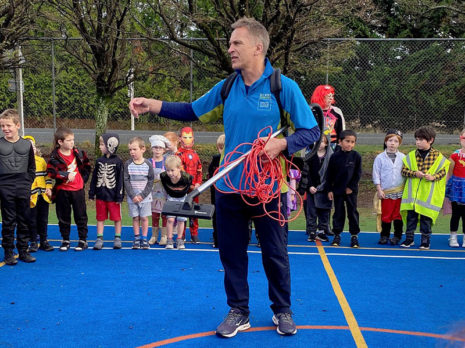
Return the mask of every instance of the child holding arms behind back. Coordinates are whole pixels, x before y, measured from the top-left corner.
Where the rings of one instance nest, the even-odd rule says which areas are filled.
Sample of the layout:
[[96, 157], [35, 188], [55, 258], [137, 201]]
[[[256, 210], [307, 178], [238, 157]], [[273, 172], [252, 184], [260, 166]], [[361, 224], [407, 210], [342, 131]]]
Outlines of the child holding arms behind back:
[[[168, 156], [165, 161], [165, 165], [166, 171], [161, 173], [160, 176], [161, 181], [164, 188], [167, 193], [167, 201], [172, 201], [183, 202], [192, 184], [192, 176], [189, 174], [181, 170], [182, 166], [181, 159], [175, 155]], [[178, 217], [167, 215], [167, 240], [166, 249], [173, 249], [173, 234], [174, 222], [176, 219], [177, 223], [178, 237], [176, 242], [178, 250], [185, 249], [183, 236], [184, 225], [187, 218], [183, 217]]]
[[[154, 178], [154, 172], [151, 163], [142, 156], [146, 149], [144, 140], [138, 136], [130, 139], [128, 147], [131, 158], [124, 164], [124, 185], [127, 195], [129, 213], [133, 220], [133, 226], [134, 236], [133, 249], [149, 249], [150, 247], [147, 239], [149, 216], [151, 216], [152, 189]], [[140, 235], [140, 226], [142, 230], [142, 239]]]
[[67, 251], [70, 247], [71, 217], [71, 208], [73, 209], [74, 219], [77, 226], [79, 239], [78, 245], [75, 247], [75, 251], [82, 251], [88, 248], [87, 239], [88, 229], [87, 225], [88, 219], [86, 209], [86, 204], [84, 186], [89, 177], [91, 169], [90, 163], [86, 153], [77, 149], [74, 145], [74, 134], [71, 129], [64, 127], [57, 128], [54, 138], [54, 149], [51, 154], [47, 166], [47, 172], [50, 177], [55, 180], [55, 184], [52, 190], [52, 202], [56, 203], [56, 212], [59, 223], [59, 227], [62, 238], [62, 242], [59, 251]]
[[[49, 212], [49, 206], [51, 202], [50, 198], [52, 193], [50, 189], [54, 186], [51, 179], [46, 173], [47, 164], [45, 160], [41, 155], [40, 151], [36, 146], [35, 138], [29, 135], [23, 138], [31, 142], [35, 157], [36, 172], [34, 181], [32, 184], [31, 191], [30, 208], [27, 213], [30, 232], [30, 243], [29, 252], [35, 252], [39, 249], [46, 251], [53, 251], [54, 249], [47, 240], [47, 232]], [[40, 239], [40, 247], [37, 243], [37, 238], [38, 234]]]
[[357, 136], [355, 132], [351, 130], [345, 130], [341, 132], [339, 140], [340, 151], [336, 151], [331, 157], [328, 165], [325, 189], [328, 193], [328, 198], [334, 202], [333, 227], [334, 238], [331, 245], [335, 246], [339, 246], [341, 242], [341, 234], [344, 228], [345, 220], [345, 205], [349, 222], [349, 231], [351, 235], [351, 247], [355, 248], [359, 248], [358, 235], [360, 231], [359, 222], [359, 214], [357, 208], [357, 203], [358, 185], [361, 177], [362, 169], [362, 160], [360, 154], [353, 149], [356, 143]]
[[93, 248], [95, 250], [101, 250], [103, 246], [103, 236], [105, 220], [109, 217], [111, 221], [114, 221], [115, 227], [115, 235], [113, 249], [121, 249], [121, 231], [122, 227], [121, 218], [121, 204], [124, 194], [123, 172], [124, 168], [122, 160], [115, 154], [119, 145], [119, 138], [118, 134], [108, 133], [103, 133], [99, 140], [99, 148], [102, 154], [96, 161], [90, 185], [89, 194], [89, 199], [96, 199], [97, 238]]
[[435, 140], [436, 132], [430, 127], [421, 127], [414, 132], [415, 140], [417, 149], [410, 152], [403, 160], [404, 165], [402, 170], [402, 174], [406, 179], [400, 210], [402, 214], [406, 215], [407, 226], [406, 231], [406, 239], [401, 243], [401, 247], [408, 248], [414, 245], [414, 233], [417, 227], [419, 219], [420, 224], [421, 240], [420, 249], [426, 250], [430, 248], [430, 237], [432, 232], [431, 228], [439, 214], [445, 196], [446, 176], [450, 162], [437, 150], [431, 147]]
[[[402, 194], [405, 180], [402, 176], [403, 159], [405, 155], [397, 150], [402, 141], [402, 133], [397, 130], [393, 129], [387, 131], [384, 141], [384, 145], [385, 151], [377, 156], [373, 164], [372, 178], [377, 190], [377, 196], [381, 201], [381, 232], [378, 244], [384, 245], [390, 241], [390, 244], [395, 245], [399, 244], [402, 234], [403, 223], [400, 213], [400, 207]], [[391, 222], [393, 222], [394, 228], [394, 236], [390, 239]]]

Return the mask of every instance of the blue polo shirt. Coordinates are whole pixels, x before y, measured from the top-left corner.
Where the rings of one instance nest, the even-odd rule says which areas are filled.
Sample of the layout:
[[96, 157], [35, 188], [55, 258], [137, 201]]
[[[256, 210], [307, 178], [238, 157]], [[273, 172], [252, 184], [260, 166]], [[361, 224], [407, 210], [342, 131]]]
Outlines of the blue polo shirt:
[[[245, 144], [236, 149], [243, 154], [251, 149], [250, 144], [257, 138], [259, 131], [268, 126], [272, 127], [273, 132], [280, 128], [280, 111], [276, 100], [270, 89], [270, 77], [273, 71], [270, 62], [266, 58], [264, 74], [247, 89], [240, 74], [235, 79], [228, 97], [223, 106], [220, 91], [225, 80], [221, 81], [200, 98], [192, 103], [192, 107], [195, 114], [202, 122], [214, 122], [223, 119], [225, 134], [225, 154], [231, 152], [240, 144]], [[281, 74], [282, 89], [280, 93], [280, 97], [285, 116], [290, 119], [291, 129], [310, 129], [318, 125], [317, 124], [311, 110], [296, 82]], [[243, 171], [242, 163], [230, 172], [229, 176], [235, 187], [240, 187], [241, 176]], [[225, 184], [223, 178], [216, 183], [219, 189], [228, 192], [232, 192]], [[268, 131], [260, 135], [264, 136], [268, 135]], [[237, 158], [241, 154], [237, 154], [232, 159]]]

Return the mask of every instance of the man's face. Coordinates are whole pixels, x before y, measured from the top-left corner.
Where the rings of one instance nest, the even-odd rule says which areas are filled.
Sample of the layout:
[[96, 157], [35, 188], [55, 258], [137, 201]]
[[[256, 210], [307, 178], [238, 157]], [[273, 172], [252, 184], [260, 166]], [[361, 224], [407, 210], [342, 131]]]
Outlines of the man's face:
[[193, 147], [194, 139], [193, 132], [191, 132], [183, 131], [181, 134], [181, 141], [182, 143], [184, 148], [191, 148]]
[[236, 70], [242, 70], [248, 67], [251, 61], [261, 53], [260, 47], [257, 43], [255, 39], [250, 34], [247, 28], [243, 27], [238, 27], [232, 32], [229, 44], [230, 44], [228, 51], [230, 55], [231, 59], [232, 68]]

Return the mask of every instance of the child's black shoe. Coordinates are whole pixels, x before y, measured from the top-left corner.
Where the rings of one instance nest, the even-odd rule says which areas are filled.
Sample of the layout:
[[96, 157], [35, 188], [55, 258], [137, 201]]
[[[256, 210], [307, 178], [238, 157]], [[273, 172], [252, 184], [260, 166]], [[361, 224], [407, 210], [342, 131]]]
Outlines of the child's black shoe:
[[351, 238], [351, 247], [354, 248], [359, 248], [359, 244], [358, 237], [355, 235], [354, 234]]

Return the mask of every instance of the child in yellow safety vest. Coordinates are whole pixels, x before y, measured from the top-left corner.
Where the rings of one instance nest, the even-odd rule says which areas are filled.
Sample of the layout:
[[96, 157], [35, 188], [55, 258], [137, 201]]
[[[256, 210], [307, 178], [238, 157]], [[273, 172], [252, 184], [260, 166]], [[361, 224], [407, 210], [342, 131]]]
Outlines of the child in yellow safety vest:
[[411, 151], [403, 160], [403, 164], [402, 175], [406, 177], [402, 198], [400, 210], [404, 220], [407, 224], [406, 233], [406, 239], [401, 243], [401, 247], [407, 248], [414, 245], [414, 235], [419, 219], [420, 223], [421, 240], [420, 249], [425, 250], [430, 249], [430, 239], [432, 231], [431, 227], [435, 222], [438, 216], [444, 200], [446, 184], [446, 176], [450, 162], [437, 150], [432, 147], [437, 133], [430, 127], [421, 127], [415, 131], [416, 150]]
[[[28, 219], [28, 224], [30, 231], [30, 239], [29, 252], [35, 252], [39, 249], [46, 251], [53, 251], [54, 249], [47, 240], [47, 230], [49, 211], [50, 199], [52, 192], [51, 190], [53, 186], [51, 178], [47, 175], [47, 163], [41, 155], [40, 151], [36, 146], [35, 138], [29, 135], [24, 137], [24, 139], [29, 140], [32, 144], [35, 156], [35, 160], [36, 170], [35, 179], [32, 184], [30, 202], [30, 208], [27, 213]], [[37, 243], [37, 235], [40, 239], [40, 244]]]

